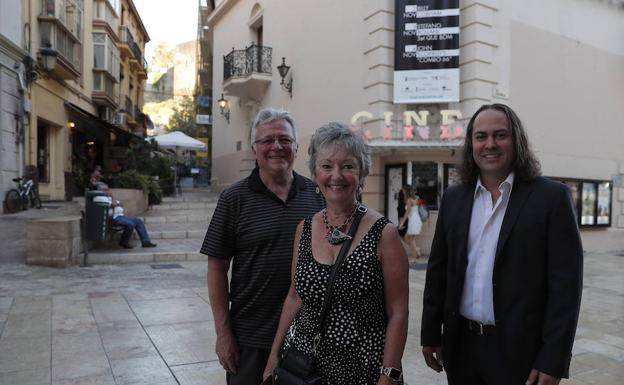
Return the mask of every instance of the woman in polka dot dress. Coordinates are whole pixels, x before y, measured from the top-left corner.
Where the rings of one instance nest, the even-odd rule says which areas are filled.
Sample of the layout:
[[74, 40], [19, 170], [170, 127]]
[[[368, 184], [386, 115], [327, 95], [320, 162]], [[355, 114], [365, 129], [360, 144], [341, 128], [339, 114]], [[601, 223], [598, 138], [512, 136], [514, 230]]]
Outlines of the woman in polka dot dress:
[[[402, 383], [401, 361], [407, 334], [408, 310], [408, 263], [396, 227], [374, 210], [367, 209], [361, 220], [335, 282], [327, 317], [316, 353], [318, 374], [322, 377], [323, 385], [366, 385]], [[317, 328], [330, 272], [359, 206], [357, 199], [371, 165], [369, 149], [362, 136], [340, 123], [330, 123], [318, 129], [312, 138], [309, 150], [311, 173], [326, 201], [326, 209], [303, 221], [297, 227], [294, 246], [292, 283], [283, 307], [281, 318], [265, 371], [265, 379], [277, 365], [282, 351], [292, 346], [309, 354]]]

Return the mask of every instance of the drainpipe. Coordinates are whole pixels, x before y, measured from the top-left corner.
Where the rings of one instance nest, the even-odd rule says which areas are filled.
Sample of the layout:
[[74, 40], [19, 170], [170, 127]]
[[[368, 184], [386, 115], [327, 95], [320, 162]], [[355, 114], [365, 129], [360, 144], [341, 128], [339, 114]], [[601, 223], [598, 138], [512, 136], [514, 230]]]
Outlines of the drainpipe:
[[18, 79], [19, 94], [20, 96], [18, 105], [14, 113], [15, 125], [15, 132], [16, 134], [15, 141], [18, 151], [17, 168], [18, 176], [23, 176], [25, 171], [25, 152], [24, 148], [25, 134], [25, 110], [27, 101], [26, 94], [26, 88], [27, 86], [25, 81], [24, 66], [22, 63], [15, 63], [14, 70], [15, 74]]

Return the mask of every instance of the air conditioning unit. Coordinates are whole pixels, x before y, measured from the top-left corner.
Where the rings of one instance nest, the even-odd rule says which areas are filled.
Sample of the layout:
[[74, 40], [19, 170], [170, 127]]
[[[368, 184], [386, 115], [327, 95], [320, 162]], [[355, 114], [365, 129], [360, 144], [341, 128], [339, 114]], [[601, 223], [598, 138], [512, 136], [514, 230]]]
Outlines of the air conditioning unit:
[[119, 112], [115, 114], [115, 118], [113, 124], [123, 127], [126, 125], [126, 117], [125, 113], [121, 112]]
[[99, 117], [103, 120], [107, 121], [108, 122], [112, 122], [112, 121], [114, 118], [115, 113], [111, 108], [107, 107], [101, 107], [100, 110]]

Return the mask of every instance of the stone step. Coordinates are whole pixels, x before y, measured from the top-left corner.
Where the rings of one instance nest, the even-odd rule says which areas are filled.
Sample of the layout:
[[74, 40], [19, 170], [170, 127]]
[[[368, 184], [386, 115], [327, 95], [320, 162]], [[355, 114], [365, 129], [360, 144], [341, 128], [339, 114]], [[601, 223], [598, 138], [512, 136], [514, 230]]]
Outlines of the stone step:
[[[148, 233], [151, 240], [174, 239], [203, 239], [206, 233], [206, 229], [200, 230], [171, 230], [157, 231], [151, 230], [148, 226]], [[111, 245], [115, 245], [120, 239], [121, 235], [115, 235], [112, 240], [105, 242], [110, 242]], [[139, 240], [139, 238], [135, 231], [130, 238], [134, 240]], [[203, 228], [207, 225], [202, 224]], [[192, 223], [198, 223], [196, 222], [189, 222]]]
[[134, 249], [126, 249], [119, 247], [112, 247], [104, 249], [100, 249], [90, 250], [87, 257], [87, 265], [112, 264], [139, 263], [164, 262], [199, 261], [207, 261], [207, 257], [199, 252], [202, 243], [202, 239], [187, 239], [183, 240], [164, 240], [154, 241], [158, 247], [150, 248], [144, 248], [140, 247], [140, 243], [136, 241], [131, 241]]
[[169, 211], [174, 210], [197, 209], [214, 209], [216, 206], [216, 202], [202, 201], [197, 202], [180, 202], [162, 203], [158, 205], [151, 206], [150, 211]]
[[208, 224], [213, 213], [212, 209], [208, 211], [204, 210], [197, 210], [195, 211], [174, 211], [170, 212], [164, 211], [152, 211], [143, 214], [141, 218], [145, 223], [147, 225], [159, 223], [177, 223], [202, 222], [204, 230]]
[[153, 223], [147, 226], [148, 232], [152, 234], [162, 233], [167, 235], [159, 236], [156, 239], [164, 239], [177, 238], [181, 234], [187, 234], [183, 238], [196, 238], [203, 237], [209, 224], [204, 221], [200, 221], [198, 222], [177, 222]]
[[182, 195], [175, 197], [163, 197], [162, 202], [163, 204], [170, 203], [197, 203], [197, 202], [216, 203], [220, 195], [211, 193], [204, 195]]
[[[149, 235], [152, 240], [169, 239], [196, 239], [200, 238], [203, 239], [206, 233], [206, 229], [202, 230], [181, 230], [159, 231], [152, 231], [148, 229]], [[132, 236], [134, 236], [136, 240], [136, 233]]]

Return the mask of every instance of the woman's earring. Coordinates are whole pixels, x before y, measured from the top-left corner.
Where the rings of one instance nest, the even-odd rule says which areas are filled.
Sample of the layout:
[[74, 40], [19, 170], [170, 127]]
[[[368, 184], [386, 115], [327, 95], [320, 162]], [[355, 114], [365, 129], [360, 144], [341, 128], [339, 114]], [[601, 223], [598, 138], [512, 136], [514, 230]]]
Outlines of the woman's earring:
[[315, 190], [316, 194], [320, 194], [320, 190], [318, 186], [317, 185]]
[[357, 190], [358, 194], [362, 194], [363, 191], [363, 187], [360, 185]]

